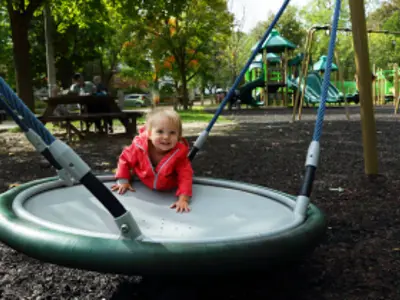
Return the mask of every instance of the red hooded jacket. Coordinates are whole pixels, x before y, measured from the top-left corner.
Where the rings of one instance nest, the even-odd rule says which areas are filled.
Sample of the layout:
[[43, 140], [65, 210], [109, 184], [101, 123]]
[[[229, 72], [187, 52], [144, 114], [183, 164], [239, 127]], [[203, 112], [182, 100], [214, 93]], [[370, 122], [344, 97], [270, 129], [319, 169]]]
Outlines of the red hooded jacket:
[[192, 188], [193, 170], [190, 162], [187, 156], [189, 151], [189, 146], [188, 141], [182, 138], [173, 149], [170, 150], [162, 159], [154, 169], [150, 159], [148, 151], [148, 135], [144, 127], [140, 129], [139, 135], [135, 137], [131, 145], [123, 150], [119, 158], [117, 170], [115, 176], [116, 179], [123, 179], [130, 180], [133, 174], [137, 176], [145, 185], [154, 190], [158, 190], [162, 191], [171, 190], [177, 187], [176, 195], [179, 196], [181, 195], [192, 196]]

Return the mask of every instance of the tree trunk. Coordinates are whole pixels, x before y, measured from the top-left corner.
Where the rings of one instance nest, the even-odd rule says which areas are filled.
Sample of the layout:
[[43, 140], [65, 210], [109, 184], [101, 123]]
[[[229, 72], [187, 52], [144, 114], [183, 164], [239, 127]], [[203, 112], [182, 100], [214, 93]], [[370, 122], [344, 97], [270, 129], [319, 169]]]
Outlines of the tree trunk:
[[204, 106], [204, 96], [205, 88], [203, 84], [201, 87], [200, 94], [201, 107], [202, 106]]
[[[186, 67], [183, 62], [183, 64], [180, 66], [180, 70], [182, 82], [182, 103], [184, 110], [187, 110], [188, 108], [189, 97], [188, 92], [187, 86]], [[183, 61], [184, 63], [184, 60]]]
[[46, 47], [46, 57], [47, 73], [48, 93], [49, 97], [52, 97], [54, 93], [53, 93], [57, 88], [56, 71], [55, 67], [54, 46], [53, 40], [54, 30], [54, 24], [49, 3], [46, 3], [44, 10], [45, 35]]
[[57, 73], [57, 77], [61, 82], [62, 87], [65, 89], [69, 89], [72, 83], [72, 79], [71, 79], [74, 73], [74, 67], [72, 63], [68, 58], [62, 57], [61, 57], [56, 64]]
[[154, 108], [158, 106], [160, 102], [160, 97], [159, 84], [159, 80], [158, 76], [154, 76], [153, 79], [151, 87], [152, 103], [152, 107]]
[[16, 87], [18, 96], [22, 99], [29, 108], [34, 112], [34, 104], [33, 89], [30, 56], [30, 47], [28, 37], [28, 32], [30, 20], [30, 16], [14, 11], [10, 13], [13, 47], [14, 63], [16, 75]]
[[174, 79], [174, 82], [175, 92], [176, 90], [173, 101], [174, 110], [178, 110], [179, 106], [179, 100], [180, 92], [179, 83], [178, 81]]
[[189, 98], [187, 86], [187, 81], [185, 75], [182, 79], [182, 99], [184, 110], [187, 110], [188, 108]]
[[111, 77], [107, 78], [106, 77], [103, 61], [103, 59], [101, 58], [99, 59], [100, 75], [104, 85], [107, 87], [105, 88], [109, 88], [110, 80], [111, 82]]

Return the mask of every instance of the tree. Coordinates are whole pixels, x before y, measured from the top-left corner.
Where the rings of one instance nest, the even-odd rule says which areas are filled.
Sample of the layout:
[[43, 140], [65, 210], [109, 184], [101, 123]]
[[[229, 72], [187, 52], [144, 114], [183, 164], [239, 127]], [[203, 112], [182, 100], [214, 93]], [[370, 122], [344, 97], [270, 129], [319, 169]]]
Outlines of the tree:
[[0, 0], [0, 4], [5, 2], [8, 11], [11, 27], [13, 47], [13, 53], [16, 78], [16, 89], [19, 96], [32, 111], [34, 111], [34, 104], [31, 69], [30, 50], [30, 46], [28, 36], [29, 27], [33, 16], [36, 10], [40, 8], [44, 1], [45, 0], [33, 0], [29, 1], [21, 0]]
[[[299, 14], [299, 10], [296, 6], [288, 5], [285, 11], [277, 23], [275, 27], [284, 38], [299, 46], [299, 48], [295, 51], [303, 51], [301, 46], [305, 43], [306, 31], [302, 22]], [[247, 36], [243, 36], [242, 39], [238, 62], [243, 67], [252, 52], [252, 48], [260, 39], [264, 34], [267, 29], [275, 16], [274, 14], [270, 14], [266, 21], [260, 22], [255, 26]]]
[[7, 81], [10, 86], [15, 86], [15, 71], [13, 65], [12, 52], [13, 54], [12, 45], [11, 31], [10, 24], [8, 14], [6, 7], [0, 7], [0, 75]]
[[[232, 80], [233, 74], [238, 69], [233, 69], [232, 61], [234, 57], [232, 54], [232, 51], [228, 51], [227, 49], [230, 42], [230, 38], [229, 37], [225, 40], [216, 41], [210, 52], [206, 56], [205, 54], [200, 62], [200, 68], [196, 79], [197, 83], [197, 86], [200, 86], [202, 91], [206, 88], [210, 91], [216, 87], [222, 87], [224, 88], [232, 84]], [[235, 61], [237, 67], [239, 67], [236, 59]]]
[[[300, 16], [303, 21], [304, 25], [307, 30], [316, 25], [331, 25], [335, 6], [335, 1], [314, 1], [310, 3], [300, 11]], [[355, 69], [353, 43], [351, 33], [339, 31], [337, 33], [337, 39], [335, 49], [339, 55], [341, 71], [343, 74], [345, 80], [354, 80]], [[325, 31], [318, 31], [314, 33], [312, 42], [311, 55], [312, 62], [315, 63], [323, 55], [327, 55], [330, 33]], [[339, 22], [339, 27], [351, 27], [349, 9], [347, 2], [342, 2], [340, 17]], [[300, 50], [304, 52], [304, 47]], [[331, 78], [335, 78], [333, 74]]]
[[[289, 40], [294, 44], [299, 46], [304, 44], [306, 35], [306, 30], [304, 25], [301, 20], [301, 15], [300, 17], [299, 9], [295, 6], [289, 5], [277, 23], [275, 29], [284, 37]], [[271, 14], [267, 21], [267, 25], [271, 24], [276, 15]], [[267, 27], [266, 25], [262, 33], [263, 34]]]
[[[385, 69], [392, 68], [395, 63], [399, 64], [400, 58], [400, 54], [397, 50], [400, 44], [400, 38], [398, 35], [370, 33], [369, 35], [370, 49], [370, 56], [371, 62], [376, 65], [376, 67]], [[383, 2], [372, 11], [370, 13], [368, 17], [368, 28], [372, 28], [377, 30], [400, 31], [400, 0], [392, 0]]]
[[188, 106], [188, 82], [194, 78], [200, 71], [199, 67], [193, 68], [196, 61], [198, 64], [202, 57], [209, 53], [213, 46], [213, 42], [225, 35], [229, 35], [232, 27], [233, 16], [227, 9], [226, 1], [222, 0], [199, 0], [191, 1], [187, 0], [173, 1], [160, 1], [154, 0], [138, 3], [132, 13], [137, 21], [138, 19], [137, 30], [142, 32], [143, 38], [152, 40], [154, 49], [162, 49], [174, 57], [173, 67], [176, 67], [179, 82], [185, 110]]
[[100, 74], [103, 78], [105, 84], [107, 84], [112, 75], [112, 71], [115, 67], [119, 52], [122, 47], [122, 42], [118, 45], [113, 41], [121, 31], [120, 22], [124, 18], [113, 15], [113, 8], [107, 1], [89, 0], [77, 0], [73, 2], [66, 0], [56, 0], [52, 6], [52, 13], [55, 23], [57, 33], [54, 39], [54, 44], [56, 55], [56, 60], [57, 76], [65, 88], [71, 84], [71, 76], [76, 72], [82, 72], [86, 70], [87, 75]]
[[[114, 73], [121, 58], [121, 53], [124, 42], [130, 39], [132, 29], [129, 28], [130, 20], [123, 17], [115, 10], [115, 5], [108, 1], [87, 0], [75, 1], [56, 0], [52, 2], [51, 9], [55, 30], [53, 38], [54, 42], [56, 67], [58, 80], [65, 89], [71, 85], [71, 76], [76, 72], [81, 72], [89, 79], [94, 75], [101, 75], [104, 84], [108, 85]], [[39, 10], [32, 19], [29, 38], [31, 46], [31, 53], [34, 84], [44, 86], [43, 78], [46, 78], [46, 68], [44, 56], [45, 50], [43, 16]]]

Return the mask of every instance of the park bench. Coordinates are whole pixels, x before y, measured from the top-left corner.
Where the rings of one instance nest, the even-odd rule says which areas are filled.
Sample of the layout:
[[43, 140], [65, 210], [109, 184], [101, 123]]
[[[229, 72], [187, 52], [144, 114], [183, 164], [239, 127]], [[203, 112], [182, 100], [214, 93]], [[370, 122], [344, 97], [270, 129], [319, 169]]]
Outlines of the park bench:
[[[58, 123], [62, 127], [66, 129], [67, 137], [70, 141], [74, 135], [77, 135], [80, 139], [84, 139], [83, 130], [80, 130], [75, 126], [72, 123], [76, 121], [80, 121], [85, 123], [90, 124], [96, 121], [104, 121], [103, 123], [105, 127], [103, 131], [107, 134], [109, 131], [107, 127], [108, 123], [104, 120], [111, 119], [118, 119], [122, 124], [125, 127], [126, 133], [133, 136], [137, 133], [137, 119], [143, 115], [141, 112], [123, 112], [97, 113], [70, 114], [64, 115], [59, 115], [41, 116], [37, 118], [44, 124], [49, 122], [54, 123]], [[86, 131], [88, 131], [89, 127], [86, 127]]]
[[[90, 127], [94, 123], [99, 131], [109, 132], [108, 127], [113, 119], [118, 119], [125, 128], [126, 133], [133, 135], [137, 133], [137, 118], [141, 117], [144, 113], [137, 111], [124, 111], [118, 106], [114, 97], [108, 96], [104, 96], [98, 97], [94, 95], [83, 96], [73, 95], [62, 95], [64, 96], [51, 97], [46, 101], [47, 105], [46, 109], [38, 119], [45, 124], [49, 122], [54, 123], [67, 130], [67, 136], [69, 141], [75, 134], [82, 140], [84, 137], [84, 131], [88, 132]], [[58, 107], [74, 106], [78, 105], [80, 109], [76, 111], [64, 108], [58, 111]], [[79, 130], [73, 122], [79, 121], [80, 125]], [[85, 123], [86, 130], [83, 129]]]

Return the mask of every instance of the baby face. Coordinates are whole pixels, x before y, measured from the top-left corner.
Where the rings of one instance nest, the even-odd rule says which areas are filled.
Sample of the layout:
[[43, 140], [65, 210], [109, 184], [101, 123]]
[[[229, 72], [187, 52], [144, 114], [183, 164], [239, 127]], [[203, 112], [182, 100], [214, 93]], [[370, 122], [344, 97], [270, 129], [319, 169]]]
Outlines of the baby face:
[[178, 126], [166, 118], [161, 118], [153, 123], [149, 136], [149, 138], [156, 149], [161, 152], [166, 152], [174, 148], [178, 141], [179, 137], [179, 130]]

